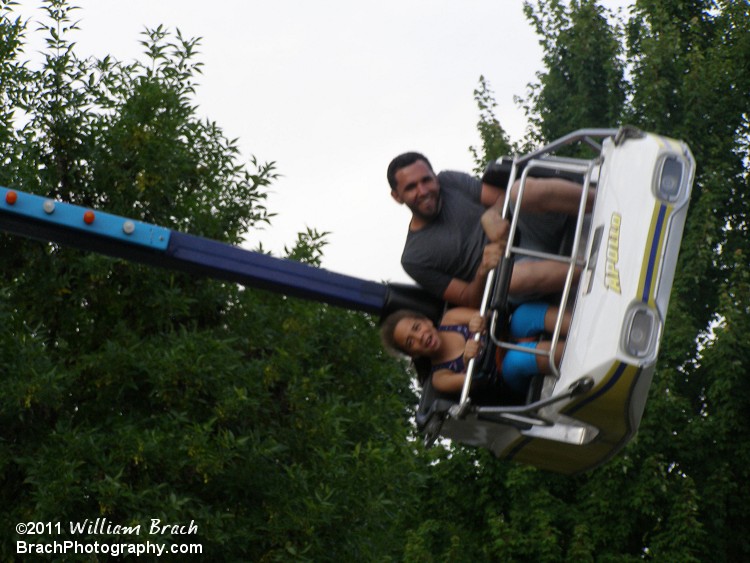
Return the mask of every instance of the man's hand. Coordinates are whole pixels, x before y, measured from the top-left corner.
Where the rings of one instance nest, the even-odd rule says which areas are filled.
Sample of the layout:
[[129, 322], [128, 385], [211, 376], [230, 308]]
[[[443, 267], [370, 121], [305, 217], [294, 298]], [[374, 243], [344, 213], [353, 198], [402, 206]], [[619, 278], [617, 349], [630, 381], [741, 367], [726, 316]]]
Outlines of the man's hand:
[[502, 218], [499, 207], [493, 207], [485, 211], [481, 218], [481, 224], [489, 240], [493, 243], [500, 243], [504, 251], [506, 244], [507, 246], [510, 229], [510, 222]]
[[505, 245], [500, 243], [489, 243], [484, 248], [482, 260], [478, 269], [478, 275], [483, 278], [486, 277], [489, 272], [497, 267], [505, 249]]

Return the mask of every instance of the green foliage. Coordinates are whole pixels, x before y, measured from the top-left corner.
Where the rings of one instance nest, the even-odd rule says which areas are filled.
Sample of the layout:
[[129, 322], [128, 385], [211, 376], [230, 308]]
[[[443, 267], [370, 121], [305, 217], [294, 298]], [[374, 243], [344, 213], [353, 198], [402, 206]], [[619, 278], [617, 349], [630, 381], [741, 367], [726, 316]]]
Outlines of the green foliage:
[[[410, 441], [409, 408], [415, 401], [406, 373], [382, 349], [371, 317], [81, 252], [53, 244], [0, 236], [0, 464], [1, 472], [0, 559], [15, 561], [15, 522], [33, 521], [81, 522], [102, 517], [116, 525], [149, 527], [151, 518], [186, 525], [194, 520], [199, 532], [188, 541], [203, 544], [203, 560], [250, 561], [397, 560], [412, 513], [418, 463]], [[275, 178], [274, 163], [240, 162], [236, 143], [225, 138], [218, 124], [196, 118], [193, 96], [201, 64], [194, 61], [197, 42], [159, 28], [144, 32], [145, 61], [126, 64], [110, 59], [78, 59], [72, 42], [74, 9], [62, 0], [48, 0], [44, 5], [47, 46], [39, 69], [21, 60], [26, 24], [12, 17], [12, 4], [4, 1], [0, 13], [0, 137], [5, 165], [0, 169], [0, 184], [233, 243], [239, 242], [250, 227], [268, 221], [264, 188]], [[309, 228], [286, 253], [290, 258], [318, 265], [326, 235]], [[157, 538], [143, 532], [132, 541], [186, 541], [169, 533]]]
[[300, 262], [319, 267], [322, 263], [323, 249], [327, 243], [325, 237], [330, 233], [322, 232], [322, 233], [308, 227], [305, 232], [300, 232], [294, 245], [291, 249], [287, 247], [284, 248], [285, 253], [289, 259], [292, 259]]
[[540, 0], [534, 3], [524, 2], [525, 13], [534, 25], [545, 53], [543, 59], [546, 71], [538, 75], [539, 83], [529, 86], [528, 97], [524, 105], [530, 124], [531, 141], [540, 144], [558, 138], [576, 129], [584, 128], [611, 127], [619, 121], [627, 90], [620, 53], [622, 49], [618, 36], [619, 29], [610, 25], [608, 18], [609, 13], [594, 0], [580, 0], [571, 2], [569, 7], [561, 0]]
[[278, 499], [269, 505], [268, 528], [257, 538], [274, 557], [283, 559], [291, 547], [296, 553], [317, 561], [323, 553], [332, 560], [357, 559], [369, 560], [394, 549], [394, 540], [402, 533], [391, 526], [411, 512], [404, 502], [413, 498], [412, 485], [407, 477], [413, 471], [415, 461], [409, 453], [407, 418], [409, 414], [405, 406], [415, 402], [406, 377], [395, 370], [391, 360], [380, 350], [377, 335], [369, 318], [323, 306], [289, 302], [269, 313], [269, 318], [256, 318], [256, 296], [248, 294], [253, 304], [233, 326], [240, 334], [261, 334], [260, 327], [269, 337], [249, 342], [250, 353], [258, 358], [264, 384], [273, 397], [266, 428], [285, 448], [276, 455], [279, 469], [285, 473], [278, 483]]
[[[431, 495], [422, 511], [427, 517], [409, 533], [407, 549], [411, 561], [453, 560], [458, 552], [471, 561], [738, 561], [750, 558], [747, 487], [750, 443], [747, 343], [750, 291], [748, 265], [748, 186], [750, 155], [747, 107], [750, 22], [747, 2], [637, 1], [625, 20], [589, 0], [526, 2], [526, 13], [537, 31], [545, 51], [545, 68], [520, 102], [530, 121], [530, 135], [518, 148], [545, 143], [581, 127], [613, 127], [625, 122], [688, 141], [699, 167], [657, 370], [638, 437], [610, 462], [587, 474], [567, 479], [516, 466], [505, 467], [482, 453], [454, 447], [437, 455], [430, 474]], [[494, 108], [491, 94], [480, 79], [480, 124], [492, 125], [485, 108]]]
[[475, 164], [474, 173], [479, 175], [483, 173], [488, 163], [501, 157], [510, 155], [514, 152], [511, 146], [509, 137], [500, 124], [495, 114], [496, 102], [492, 91], [484, 76], [480, 76], [479, 85], [474, 92], [474, 97], [479, 110], [479, 119], [477, 123], [477, 127], [482, 143], [481, 147], [470, 147], [469, 150], [472, 155]]
[[[78, 521], [103, 517], [118, 525], [148, 525], [151, 517], [182, 524], [196, 521], [204, 560], [303, 561], [738, 561], [750, 558], [748, 539], [749, 395], [747, 384], [750, 289], [747, 206], [750, 126], [747, 111], [750, 22], [747, 2], [638, 1], [626, 22], [591, 1], [544, 0], [525, 6], [545, 50], [544, 69], [522, 103], [532, 126], [528, 137], [512, 146], [499, 122], [490, 86], [482, 77], [476, 90], [481, 146], [470, 149], [479, 169], [491, 158], [589, 126], [613, 126], [623, 121], [687, 140], [700, 165], [657, 371], [639, 436], [610, 462], [586, 475], [569, 478], [495, 460], [488, 452], [447, 445], [424, 451], [410, 434], [414, 395], [407, 372], [381, 350], [373, 320], [368, 316], [88, 254], [55, 245], [0, 235], [0, 558], [14, 561], [15, 523], [25, 521]], [[76, 31], [73, 8], [61, 0], [45, 1], [47, 49], [39, 69], [22, 60], [27, 25], [13, 16], [13, 2], [0, 0], [0, 184], [236, 243], [256, 224], [269, 221], [264, 189], [275, 177], [274, 163], [240, 162], [236, 142], [226, 139], [217, 123], [197, 120], [192, 100], [201, 66], [195, 59], [198, 42], [159, 27], [143, 34], [144, 62], [79, 59], [70, 38]], [[284, 252], [292, 259], [319, 266], [327, 235], [310, 227]]]

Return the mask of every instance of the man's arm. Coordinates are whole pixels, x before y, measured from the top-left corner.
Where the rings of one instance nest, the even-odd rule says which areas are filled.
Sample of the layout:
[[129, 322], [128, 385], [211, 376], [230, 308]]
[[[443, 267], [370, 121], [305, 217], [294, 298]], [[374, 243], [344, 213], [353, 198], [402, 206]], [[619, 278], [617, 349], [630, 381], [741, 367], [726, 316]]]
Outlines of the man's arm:
[[446, 289], [443, 295], [443, 299], [449, 303], [466, 307], [479, 308], [480, 306], [486, 282], [486, 272], [483, 277], [478, 275], [470, 282], [463, 281], [457, 278], [453, 278]]
[[472, 319], [479, 314], [478, 309], [458, 306], [448, 309], [440, 320], [440, 325], [469, 325]]
[[489, 208], [489, 207], [498, 206], [501, 211], [505, 198], [506, 190], [502, 188], [483, 182], [482, 184], [480, 200], [483, 206]]
[[455, 278], [452, 278], [443, 295], [444, 300], [455, 305], [477, 309], [480, 307], [486, 283], [487, 276], [490, 271], [497, 267], [501, 256], [505, 249], [506, 236], [505, 241], [491, 243], [485, 246], [482, 261], [479, 266], [475, 275], [474, 279], [469, 282]]

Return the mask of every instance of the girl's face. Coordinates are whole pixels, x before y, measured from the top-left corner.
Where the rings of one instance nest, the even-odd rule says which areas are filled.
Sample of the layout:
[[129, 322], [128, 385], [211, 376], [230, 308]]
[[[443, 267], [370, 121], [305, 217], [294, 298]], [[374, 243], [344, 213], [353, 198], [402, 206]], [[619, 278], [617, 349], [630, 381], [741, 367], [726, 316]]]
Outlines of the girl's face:
[[412, 357], [431, 357], [437, 352], [441, 344], [438, 331], [430, 320], [422, 318], [405, 317], [396, 324], [394, 331], [394, 343]]

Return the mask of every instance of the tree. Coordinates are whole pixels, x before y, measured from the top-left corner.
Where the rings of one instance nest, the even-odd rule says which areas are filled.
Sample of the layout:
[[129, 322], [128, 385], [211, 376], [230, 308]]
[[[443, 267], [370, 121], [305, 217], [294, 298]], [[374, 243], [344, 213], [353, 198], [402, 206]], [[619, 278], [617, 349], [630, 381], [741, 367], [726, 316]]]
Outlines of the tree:
[[[747, 199], [750, 135], [747, 107], [750, 16], [747, 2], [638, 1], [626, 22], [614, 19], [593, 1], [527, 3], [527, 13], [543, 41], [546, 68], [523, 102], [533, 127], [524, 144], [544, 142], [582, 126], [613, 126], [623, 121], [687, 140], [699, 166], [657, 372], [639, 435], [619, 456], [591, 473], [569, 478], [495, 460], [486, 452], [451, 445], [424, 451], [415, 440], [409, 423], [415, 399], [407, 371], [379, 348], [374, 320], [368, 316], [88, 254], [47, 243], [0, 236], [0, 524], [0, 557], [16, 560], [14, 525], [26, 521], [73, 521], [102, 517], [121, 525], [196, 521], [204, 560], [434, 560], [513, 561], [743, 560], [748, 558], [748, 402], [748, 243]], [[39, 70], [22, 60], [26, 24], [12, 17], [12, 3], [0, 0], [0, 112], [0, 183], [235, 243], [248, 228], [271, 217], [264, 208], [264, 189], [275, 175], [273, 163], [240, 163], [238, 151], [216, 124], [197, 120], [190, 102], [200, 64], [194, 61], [196, 43], [160, 27], [145, 34], [146, 63], [78, 59], [69, 37], [76, 32], [65, 1], [46, 1], [48, 50]], [[481, 147], [471, 149], [478, 164], [508, 147], [487, 82], [482, 78], [474, 96], [479, 106]], [[326, 235], [310, 229], [286, 252], [289, 257], [318, 266]], [[165, 533], [130, 537], [133, 542], [183, 540]]]
[[748, 296], [747, 279], [747, 189], [749, 168], [747, 99], [750, 83], [744, 69], [750, 57], [747, 35], [750, 19], [747, 2], [693, 2], [639, 3], [629, 26], [629, 52], [633, 62], [636, 89], [630, 114], [633, 120], [652, 126], [672, 129], [692, 146], [699, 168], [680, 262], [682, 275], [676, 280], [670, 312], [671, 333], [665, 335], [670, 346], [664, 355], [661, 391], [679, 399], [671, 415], [670, 439], [664, 446], [669, 458], [681, 474], [697, 483], [696, 507], [707, 538], [707, 551], [714, 560], [730, 561], [748, 558], [749, 548], [740, 530], [747, 530], [747, 494], [733, 485], [747, 477], [747, 423], [743, 414], [749, 405], [745, 382], [737, 379], [738, 372], [748, 373], [745, 359], [740, 359], [744, 346], [737, 337], [744, 329]]
[[479, 110], [479, 119], [477, 123], [477, 129], [482, 143], [481, 147], [469, 147], [475, 164], [474, 172], [479, 176], [483, 173], [488, 163], [507, 155], [511, 155], [514, 151], [509, 138], [496, 116], [495, 111], [497, 104], [494, 98], [494, 94], [484, 76], [480, 76], [478, 88], [474, 90], [474, 97]]
[[568, 8], [562, 0], [537, 1], [536, 6], [528, 1], [524, 3], [524, 11], [534, 26], [544, 49], [543, 61], [546, 71], [538, 73], [538, 83], [530, 85], [527, 99], [523, 102], [530, 124], [530, 140], [538, 145], [560, 137], [573, 130], [581, 128], [609, 127], [619, 121], [627, 90], [623, 72], [623, 63], [620, 57], [622, 47], [618, 37], [618, 28], [610, 25], [606, 11], [593, 0], [573, 0]]
[[[747, 2], [637, 1], [625, 22], [590, 1], [552, 1], [526, 2], [526, 9], [545, 49], [545, 68], [521, 102], [532, 125], [528, 141], [540, 145], [581, 127], [613, 127], [624, 122], [686, 140], [696, 157], [698, 170], [657, 371], [638, 436], [624, 451], [602, 467], [576, 478], [564, 478], [525, 467], [504, 465], [481, 453], [455, 446], [447, 453], [439, 451], [430, 482], [433, 495], [422, 512], [431, 516], [410, 532], [407, 550], [415, 560], [449, 559], [468, 554], [470, 560], [623, 561], [649, 559], [671, 561], [734, 561], [748, 559], [747, 492], [748, 444], [747, 337], [748, 302], [747, 193], [750, 162], [747, 108], [749, 15]], [[491, 108], [491, 98], [482, 103]]]
[[[16, 544], [15, 523], [29, 521], [62, 522], [64, 533], [35, 536], [36, 542], [69, 539], [84, 541], [201, 543], [205, 560], [380, 560], [399, 555], [417, 486], [408, 419], [414, 399], [406, 373], [381, 351], [373, 321], [369, 316], [95, 255], [53, 244], [1, 235], [0, 376], [1, 559], [17, 561]], [[238, 149], [217, 124], [197, 119], [192, 97], [200, 64], [194, 61], [197, 42], [161, 27], [144, 33], [145, 61], [125, 65], [112, 59], [79, 59], [70, 38], [77, 29], [65, 0], [49, 0], [44, 4], [48, 46], [39, 69], [21, 59], [26, 26], [12, 16], [12, 2], [0, 4], [1, 142], [4, 150], [1, 184], [236, 244], [250, 227], [268, 220], [264, 189], [275, 176], [274, 163], [240, 162]], [[71, 535], [68, 524], [98, 518], [123, 526], [142, 526], [141, 534]], [[324, 236], [311, 229], [288, 252], [289, 257], [318, 265]], [[197, 535], [180, 537], [167, 530], [154, 535], [148, 533], [152, 517], [164, 523], [198, 525]]]

